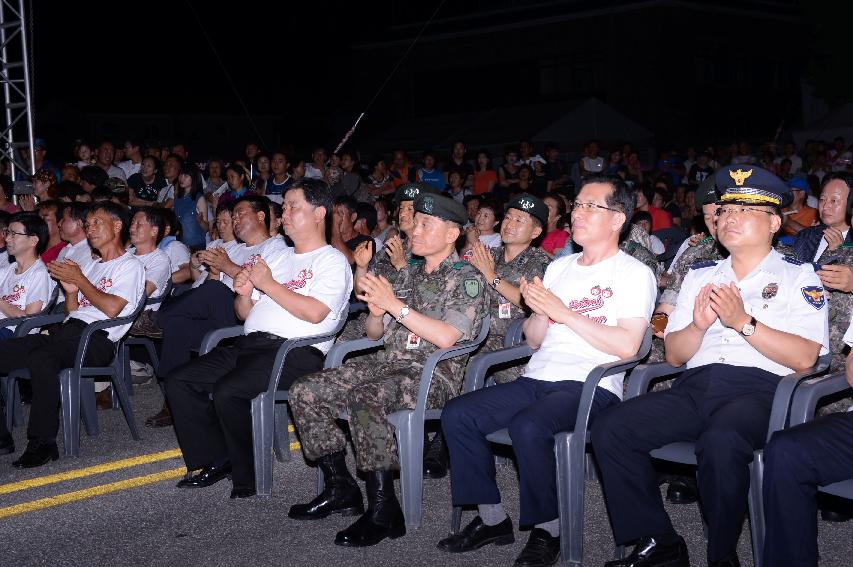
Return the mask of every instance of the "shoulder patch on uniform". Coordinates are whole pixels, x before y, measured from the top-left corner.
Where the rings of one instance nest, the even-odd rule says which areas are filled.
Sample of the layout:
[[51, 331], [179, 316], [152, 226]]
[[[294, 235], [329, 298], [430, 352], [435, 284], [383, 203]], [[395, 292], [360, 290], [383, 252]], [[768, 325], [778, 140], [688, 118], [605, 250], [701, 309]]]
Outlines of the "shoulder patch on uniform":
[[783, 255], [783, 260], [791, 264], [799, 266], [804, 264], [805, 263], [792, 256], [787, 255]]
[[717, 261], [709, 260], [697, 262], [691, 265], [690, 268], [692, 270], [702, 269], [712, 267], [717, 265]]
[[806, 302], [817, 310], [820, 310], [826, 303], [825, 293], [823, 287], [819, 286], [807, 286], [800, 289]]
[[467, 296], [471, 298], [475, 298], [480, 295], [481, 289], [480, 282], [474, 278], [465, 279], [463, 283], [465, 292]]
[[419, 265], [424, 263], [426, 259], [420, 258], [411, 258], [407, 261], [409, 265]]
[[452, 267], [452, 268], [456, 270], [460, 270], [467, 265], [468, 265], [468, 262], [464, 261], [459, 261], [455, 263], [454, 263]]

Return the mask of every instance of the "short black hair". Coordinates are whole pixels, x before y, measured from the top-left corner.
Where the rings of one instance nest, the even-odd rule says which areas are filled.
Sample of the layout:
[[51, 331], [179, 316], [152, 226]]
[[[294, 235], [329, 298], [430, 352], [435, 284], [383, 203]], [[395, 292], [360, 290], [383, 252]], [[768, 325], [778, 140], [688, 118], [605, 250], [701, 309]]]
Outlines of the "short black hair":
[[58, 183], [56, 187], [57, 193], [60, 198], [67, 198], [74, 201], [77, 195], [79, 195], [84, 192], [83, 188], [77, 183], [66, 180]]
[[82, 168], [79, 175], [81, 180], [92, 185], [97, 186], [104, 185], [108, 178], [108, 174], [98, 166], [90, 165]]
[[269, 200], [268, 206], [271, 212], [271, 216], [277, 218], [281, 218], [283, 214], [283, 209], [282, 205], [275, 201]]
[[214, 217], [218, 217], [219, 213], [226, 211], [230, 213], [228, 214], [233, 214], [234, 206], [236, 201], [225, 201], [227, 202], [222, 202], [218, 204], [216, 208]]
[[176, 214], [173, 209], [157, 207], [156, 206], [155, 211], [163, 219], [164, 227], [169, 226], [169, 235], [178, 238], [182, 231], [182, 226]]
[[91, 208], [90, 204], [81, 202], [75, 202], [66, 203], [64, 210], [68, 210], [72, 219], [85, 224], [85, 219]]
[[100, 211], [106, 212], [112, 219], [120, 221], [122, 225], [120, 236], [122, 244], [125, 245], [129, 239], [129, 212], [127, 208], [119, 205], [110, 201], [101, 201], [93, 204], [89, 210], [89, 214], [94, 214]]
[[366, 203], [358, 203], [356, 209], [356, 222], [360, 219], [364, 219], [368, 230], [372, 232], [376, 227], [378, 222], [376, 210], [373, 205]]
[[353, 214], [357, 213], [358, 202], [353, 197], [346, 195], [340, 195], [334, 199], [333, 205], [336, 206], [341, 205], [347, 208], [349, 214]]
[[584, 179], [582, 187], [591, 183], [597, 183], [611, 185], [612, 191], [606, 198], [606, 202], [607, 206], [621, 212], [625, 215], [625, 221], [622, 226], [620, 232], [620, 240], [624, 238], [629, 233], [636, 204], [636, 195], [620, 177], [616, 176], [600, 175], [596, 176], [590, 176]]
[[104, 200], [109, 200], [112, 198], [113, 194], [112, 190], [106, 186], [102, 185], [94, 188], [91, 192], [91, 196], [93, 201]]
[[314, 207], [324, 207], [326, 214], [326, 220], [330, 219], [333, 209], [333, 205], [331, 193], [329, 186], [325, 181], [319, 179], [307, 178], [303, 178], [289, 187], [288, 191], [295, 189], [302, 189], [304, 198], [308, 203]]
[[234, 203], [235, 207], [242, 202], [248, 203], [255, 214], [260, 212], [264, 214], [264, 224], [267, 231], [268, 232], [270, 228], [270, 218], [269, 199], [260, 195], [252, 194], [248, 194], [238, 199]]
[[0, 210], [0, 227], [6, 228], [8, 225], [8, 220], [11, 216], [11, 214], [10, 213], [6, 211]]
[[62, 212], [65, 204], [59, 201], [53, 200], [44, 200], [36, 205], [36, 211], [49, 210], [54, 210], [57, 221], [62, 217]]
[[134, 215], [136, 214], [143, 213], [148, 223], [152, 226], [158, 229], [156, 240], [157, 245], [161, 242], [165, 236], [166, 218], [161, 214], [159, 209], [151, 206], [143, 206], [135, 210]]
[[652, 223], [652, 218], [650, 213], [646, 211], [638, 211], [633, 214], [632, 223], [635, 224], [642, 222], [647, 222]]
[[36, 247], [36, 251], [37, 255], [41, 255], [47, 248], [49, 240], [49, 231], [46, 223], [38, 214], [31, 212], [18, 212], [9, 217], [7, 227], [15, 222], [20, 223], [23, 227], [24, 231], [27, 236], [36, 236], [38, 240]]

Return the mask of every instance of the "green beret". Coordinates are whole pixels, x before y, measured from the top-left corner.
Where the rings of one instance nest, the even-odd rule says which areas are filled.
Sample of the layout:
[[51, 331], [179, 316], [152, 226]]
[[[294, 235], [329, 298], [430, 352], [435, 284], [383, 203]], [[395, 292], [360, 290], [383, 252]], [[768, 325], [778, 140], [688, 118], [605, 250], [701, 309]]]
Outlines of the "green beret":
[[523, 193], [512, 199], [507, 205], [508, 209], [513, 208], [528, 213], [539, 220], [543, 227], [547, 225], [549, 211], [544, 202], [537, 197], [527, 193]]
[[463, 225], [468, 221], [467, 214], [465, 207], [450, 197], [446, 197], [439, 194], [420, 193], [414, 201], [414, 211], [418, 212]]
[[417, 196], [422, 193], [426, 193], [439, 194], [438, 190], [428, 184], [422, 183], [407, 183], [399, 186], [395, 194], [395, 202], [399, 204], [401, 201], [414, 201]]

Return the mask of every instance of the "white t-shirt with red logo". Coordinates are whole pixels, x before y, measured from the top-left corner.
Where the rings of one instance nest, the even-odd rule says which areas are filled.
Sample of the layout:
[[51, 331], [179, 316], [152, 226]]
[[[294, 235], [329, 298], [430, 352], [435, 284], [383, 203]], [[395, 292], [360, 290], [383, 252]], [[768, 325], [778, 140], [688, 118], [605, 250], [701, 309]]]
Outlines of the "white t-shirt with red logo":
[[[50, 277], [44, 264], [41, 260], [37, 259], [27, 270], [20, 274], [16, 273], [18, 262], [14, 262], [0, 271], [0, 299], [24, 311], [28, 305], [41, 301], [43, 310], [49, 300], [51, 293]], [[6, 319], [5, 315], [0, 311], [0, 319]]]
[[[135, 247], [131, 247], [129, 251], [134, 254], [135, 258], [142, 263], [145, 273], [145, 281], [155, 284], [155, 289], [149, 297], [159, 297], [164, 292], [172, 273], [169, 256], [162, 250], [155, 248], [152, 252], [142, 255], [135, 254]], [[162, 303], [146, 306], [146, 310], [158, 310]]]
[[[265, 294], [260, 294], [260, 298], [250, 311], [245, 321], [244, 333], [266, 332], [290, 339], [316, 335], [333, 330], [341, 317], [347, 317], [349, 297], [353, 287], [352, 270], [344, 255], [333, 246], [327, 245], [311, 252], [300, 254], [293, 253], [275, 258], [270, 266], [274, 279], [296, 293], [312, 297], [329, 307], [330, 312], [321, 323], [310, 323], [293, 315]], [[325, 353], [332, 347], [333, 339], [313, 346]]]
[[[144, 292], [145, 282], [145, 273], [142, 263], [132, 254], [127, 252], [121, 256], [108, 262], [99, 261], [91, 263], [83, 272], [89, 281], [100, 291], [124, 298], [127, 302], [119, 314], [119, 318], [129, 315], [135, 310]], [[70, 313], [66, 320], [73, 318], [89, 323], [108, 319], [107, 315], [94, 306], [82, 293], [78, 291], [78, 309]], [[117, 327], [113, 327], [106, 330], [110, 340], [114, 342], [120, 339], [130, 327], [130, 323]]]
[[[616, 326], [618, 319], [642, 318], [648, 321], [654, 309], [657, 293], [655, 276], [648, 267], [620, 250], [617, 254], [592, 266], [585, 266], [577, 263], [583, 252], [556, 259], [547, 267], [542, 283], [572, 310], [604, 325]], [[545, 381], [557, 381], [568, 380], [585, 381], [588, 374], [595, 366], [616, 361], [618, 357], [596, 349], [564, 324], [551, 323], [540, 347], [532, 356], [524, 372], [524, 376]], [[624, 373], [604, 378], [599, 385], [621, 398]]]
[[[252, 266], [257, 263], [258, 259], [262, 258], [269, 264], [271, 257], [280, 255], [281, 253], [288, 254], [292, 253], [292, 248], [288, 246], [282, 238], [272, 237], [254, 246], [247, 246], [243, 244], [238, 245], [228, 252], [229, 258], [236, 264], [242, 268], [246, 268]], [[233, 278], [223, 272], [220, 280], [233, 290]]]

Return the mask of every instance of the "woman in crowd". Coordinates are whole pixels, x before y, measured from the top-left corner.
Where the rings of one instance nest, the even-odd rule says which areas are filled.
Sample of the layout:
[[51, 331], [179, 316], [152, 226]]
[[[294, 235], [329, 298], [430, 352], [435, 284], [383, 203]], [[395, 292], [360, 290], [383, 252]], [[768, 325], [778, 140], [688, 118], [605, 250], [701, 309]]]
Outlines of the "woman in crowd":
[[226, 169], [227, 190], [219, 197], [218, 205], [223, 203], [232, 202], [242, 197], [250, 192], [248, 176], [245, 169], [240, 165], [235, 163], [228, 166]]
[[543, 238], [540, 248], [548, 254], [552, 259], [558, 255], [566, 245], [569, 239], [569, 233], [565, 230], [561, 228], [562, 224], [562, 220], [566, 213], [565, 202], [558, 196], [548, 195], [543, 200], [549, 211], [545, 237]]
[[511, 187], [513, 188], [519, 184], [519, 167], [516, 163], [518, 158], [518, 153], [516, 149], [511, 147], [506, 149], [504, 159], [504, 163], [498, 168], [498, 174], [499, 184], [504, 187]]
[[423, 154], [422, 163], [422, 167], [417, 170], [416, 178], [418, 182], [423, 182], [441, 191], [445, 189], [445, 182], [444, 175], [441, 169], [436, 166], [436, 159], [433, 152], [428, 151]]
[[502, 217], [502, 209], [493, 203], [488, 201], [484, 201], [480, 205], [475, 217], [473, 225], [465, 231], [465, 241], [463, 256], [466, 259], [470, 258], [474, 244], [478, 240], [484, 244], [487, 248], [494, 248], [500, 246], [502, 243], [500, 234], [497, 230], [500, 224]]
[[162, 175], [160, 171], [161, 167], [159, 160], [152, 156], [145, 156], [142, 161], [140, 171], [132, 175], [128, 178], [129, 196], [129, 204], [134, 207], [138, 207], [150, 205], [156, 201], [160, 192], [167, 186], [166, 180]]
[[207, 202], [204, 197], [202, 175], [194, 165], [184, 164], [178, 177], [178, 185], [176, 189], [173, 207], [176, 216], [182, 227], [182, 234], [181, 241], [193, 251], [204, 249], [206, 242], [205, 234], [210, 226], [207, 218], [208, 210]]
[[477, 155], [477, 167], [474, 174], [473, 194], [480, 195], [491, 193], [498, 180], [498, 174], [492, 167], [492, 161], [491, 154], [485, 150], [480, 150]]
[[464, 181], [460, 172], [455, 170], [450, 172], [448, 178], [449, 186], [446, 191], [447, 194], [459, 203], [463, 203], [464, 198], [472, 194], [472, 189], [463, 186]]
[[208, 161], [207, 168], [207, 178], [205, 181], [204, 193], [207, 194], [212, 193], [223, 187], [226, 183], [226, 181], [223, 177], [225, 166], [224, 162], [218, 158], [212, 158]]
[[370, 186], [369, 193], [373, 198], [379, 198], [385, 195], [393, 194], [396, 190], [388, 172], [387, 166], [384, 160], [380, 158], [376, 158], [371, 162], [370, 167], [371, 173], [368, 177], [367, 182]]
[[534, 193], [534, 170], [530, 165], [524, 164], [518, 168], [518, 180], [516, 185], [511, 188], [511, 193], [523, 192]]
[[265, 153], [260, 153], [257, 157], [254, 181], [255, 191], [259, 194], [264, 194], [266, 184], [271, 175], [271, 164], [270, 157]]
[[[378, 198], [373, 204], [376, 211], [377, 219], [377, 224], [371, 235], [379, 242], [383, 244], [394, 227], [390, 222], [388, 211], [384, 200]], [[381, 246], [376, 246], [378, 250]]]

